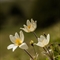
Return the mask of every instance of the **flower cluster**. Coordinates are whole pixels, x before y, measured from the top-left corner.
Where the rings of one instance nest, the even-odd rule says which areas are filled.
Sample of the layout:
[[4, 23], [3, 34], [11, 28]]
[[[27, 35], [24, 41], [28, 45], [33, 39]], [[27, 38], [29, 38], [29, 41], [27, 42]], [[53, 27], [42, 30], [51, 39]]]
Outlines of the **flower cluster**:
[[[23, 31], [27, 32], [27, 33], [33, 32], [33, 33], [37, 39], [37, 43], [34, 43], [34, 41], [32, 40], [30, 41], [31, 46], [33, 46], [33, 49], [35, 45], [39, 46], [39, 47], [42, 47], [44, 50], [44, 54], [48, 56], [50, 60], [54, 60], [54, 55], [53, 55], [53, 51], [52, 51], [53, 50], [47, 47], [48, 44], [49, 44], [49, 41], [50, 41], [50, 34], [48, 34], [46, 35], [45, 33], [44, 35], [40, 35], [40, 37], [37, 36], [36, 33], [34, 32], [37, 27], [37, 21], [34, 21], [32, 18], [31, 21], [27, 20], [26, 25], [25, 24], [23, 25], [24, 27], [23, 28], [20, 28], [21, 30], [24, 30], [19, 32], [19, 34], [16, 31], [15, 36], [12, 35], [9, 35], [9, 37], [12, 43], [14, 44], [11, 44], [7, 47], [8, 51], [9, 49], [12, 49], [12, 51], [14, 52], [16, 48], [18, 47], [22, 49], [30, 56], [30, 60], [37, 60], [38, 56], [37, 52], [35, 51], [36, 52], [36, 55], [34, 56], [31, 55], [27, 50], [28, 49], [28, 45], [26, 44], [26, 42], [24, 42], [24, 34], [23, 34]], [[20, 35], [19, 35], [20, 34]], [[50, 47], [50, 46], [49, 46]]]

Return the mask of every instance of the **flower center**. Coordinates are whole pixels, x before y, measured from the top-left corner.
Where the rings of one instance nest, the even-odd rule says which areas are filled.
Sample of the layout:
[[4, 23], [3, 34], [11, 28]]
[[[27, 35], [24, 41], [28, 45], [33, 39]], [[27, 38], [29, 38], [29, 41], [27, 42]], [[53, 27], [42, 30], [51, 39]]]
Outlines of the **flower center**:
[[22, 44], [22, 41], [20, 39], [16, 39], [15, 42], [16, 45], [18, 46]]
[[28, 27], [30, 30], [31, 26], [31, 25], [29, 25]]

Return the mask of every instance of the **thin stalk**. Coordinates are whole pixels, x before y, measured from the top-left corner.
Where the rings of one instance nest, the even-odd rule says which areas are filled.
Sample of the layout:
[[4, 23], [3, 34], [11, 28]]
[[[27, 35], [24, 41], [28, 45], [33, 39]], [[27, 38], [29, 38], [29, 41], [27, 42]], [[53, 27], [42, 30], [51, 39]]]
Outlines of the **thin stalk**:
[[34, 31], [33, 33], [36, 38], [37, 40], [38, 38], [38, 37]]
[[30, 53], [26, 50], [24, 49], [25, 52], [29, 55], [32, 60], [34, 60], [34, 59]]
[[48, 51], [44, 48], [46, 47], [43, 47], [44, 51], [46, 52]]
[[36, 51], [34, 45], [33, 48], [36, 56]]
[[50, 51], [45, 47], [43, 47], [44, 51], [49, 53], [46, 54], [49, 56], [50, 60], [54, 60], [53, 56], [51, 54], [50, 56]]
[[46, 46], [46, 48], [47, 50], [50, 55], [51, 59], [52, 60], [54, 60], [54, 58], [53, 55], [54, 57], [53, 52], [52, 54]]
[[47, 56], [50, 58], [50, 56], [47, 52], [46, 48], [44, 47], [43, 46], [44, 51], [45, 51]]

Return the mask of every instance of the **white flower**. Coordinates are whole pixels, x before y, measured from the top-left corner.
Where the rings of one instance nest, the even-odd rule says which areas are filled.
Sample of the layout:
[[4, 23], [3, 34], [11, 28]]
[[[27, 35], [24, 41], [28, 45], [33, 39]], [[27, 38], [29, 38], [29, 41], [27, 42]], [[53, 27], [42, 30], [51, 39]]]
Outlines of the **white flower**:
[[20, 31], [20, 37], [16, 31], [15, 36], [11, 35], [9, 37], [11, 41], [13, 44], [11, 44], [6, 48], [8, 49], [12, 49], [13, 52], [17, 47], [20, 47], [22, 49], [28, 49], [28, 47], [26, 43], [23, 43], [24, 39], [24, 35], [22, 31]]
[[38, 37], [38, 43], [35, 45], [42, 47], [46, 46], [49, 42], [50, 38], [50, 37], [49, 33], [46, 37], [42, 35], [41, 35], [39, 39]]
[[26, 23], [28, 25], [24, 25], [23, 24], [24, 28], [19, 28], [25, 31], [26, 32], [32, 32], [36, 29], [37, 25], [36, 22], [38, 22], [33, 20], [33, 19], [31, 19], [31, 23], [28, 19]]

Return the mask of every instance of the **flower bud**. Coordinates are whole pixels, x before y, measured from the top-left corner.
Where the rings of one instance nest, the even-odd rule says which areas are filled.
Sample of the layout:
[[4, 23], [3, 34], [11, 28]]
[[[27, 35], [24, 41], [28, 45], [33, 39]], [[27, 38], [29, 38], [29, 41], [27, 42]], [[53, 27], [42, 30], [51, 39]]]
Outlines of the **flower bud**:
[[31, 46], [34, 46], [34, 41], [32, 39], [30, 42]]

